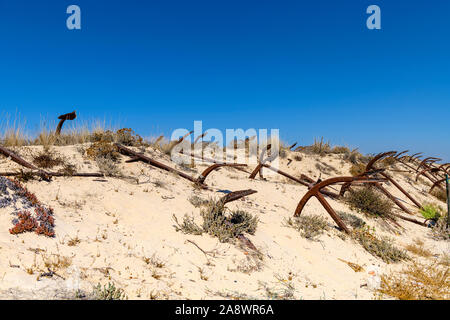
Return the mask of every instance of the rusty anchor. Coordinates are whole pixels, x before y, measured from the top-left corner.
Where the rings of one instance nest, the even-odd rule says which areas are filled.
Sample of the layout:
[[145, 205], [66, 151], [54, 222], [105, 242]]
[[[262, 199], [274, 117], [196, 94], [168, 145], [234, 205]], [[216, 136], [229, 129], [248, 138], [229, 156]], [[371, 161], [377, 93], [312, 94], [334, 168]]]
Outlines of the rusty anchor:
[[224, 164], [226, 163], [218, 164], [214, 164], [203, 171], [198, 178], [193, 177], [187, 174], [153, 159], [146, 156], [122, 145], [115, 142], [115, 146], [116, 146], [120, 152], [133, 158], [126, 162], [131, 162], [140, 161], [146, 163], [163, 170], [174, 173], [181, 177], [190, 181], [202, 187], [202, 188], [207, 189], [207, 187], [204, 183], [207, 176], [212, 172], [222, 167], [233, 167], [238, 168], [245, 167], [247, 164]]
[[73, 112], [65, 114], [62, 115], [57, 118], [60, 120], [57, 126], [55, 133], [56, 135], [60, 135], [62, 128], [63, 125], [66, 120], [74, 120], [76, 117], [76, 111], [73, 111]]
[[[421, 204], [415, 199], [394, 180], [394, 179], [384, 172], [384, 169], [378, 169], [374, 167], [374, 164], [382, 159], [396, 154], [396, 151], [388, 151], [390, 152], [379, 153], [366, 165], [365, 172], [359, 175], [361, 177], [366, 177], [370, 174], [376, 170], [375, 174], [380, 174], [384, 178], [391, 183], [401, 192], [409, 199], [419, 208], [421, 208]], [[413, 213], [407, 208], [395, 197], [385, 188], [379, 183], [375, 183], [374, 186], [378, 189], [397, 205], [401, 209], [405, 212], [412, 215]], [[350, 184], [346, 183], [341, 188], [340, 195], [343, 196], [345, 192], [350, 188]]]
[[298, 204], [293, 217], [298, 217], [301, 213], [304, 207], [310, 198], [315, 196], [336, 223], [337, 225], [347, 233], [351, 232], [342, 220], [336, 213], [329, 203], [327, 202], [322, 193], [321, 190], [322, 189], [333, 184], [340, 183], [351, 183], [357, 181], [367, 183], [375, 183], [381, 180], [378, 179], [369, 178], [365, 177], [336, 177], [324, 180], [314, 185], [302, 198]]

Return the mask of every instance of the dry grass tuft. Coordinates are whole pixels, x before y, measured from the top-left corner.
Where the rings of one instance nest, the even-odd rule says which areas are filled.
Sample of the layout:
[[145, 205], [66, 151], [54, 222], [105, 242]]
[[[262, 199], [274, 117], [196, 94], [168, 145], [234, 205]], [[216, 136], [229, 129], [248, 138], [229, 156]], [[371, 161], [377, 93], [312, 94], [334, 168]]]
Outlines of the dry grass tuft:
[[44, 150], [38, 154], [34, 156], [33, 157], [33, 164], [37, 166], [38, 168], [47, 169], [54, 168], [52, 167], [63, 165], [65, 164], [65, 160], [59, 155], [55, 152], [44, 148]]
[[319, 142], [315, 137], [313, 145], [307, 146], [302, 150], [302, 151], [306, 153], [321, 155], [323, 156], [324, 155], [331, 152], [331, 146], [329, 142], [323, 142], [323, 136]]
[[317, 237], [322, 234], [326, 230], [328, 230], [328, 225], [327, 221], [323, 217], [315, 215], [301, 215], [298, 217], [290, 218], [285, 221], [287, 227], [291, 227], [299, 231], [302, 237], [312, 240], [317, 240]]
[[354, 149], [349, 152], [344, 154], [343, 160], [348, 161], [353, 164], [357, 164], [359, 161], [364, 162], [367, 160], [367, 157], [364, 157], [361, 153], [357, 151], [359, 149]]
[[58, 270], [62, 270], [68, 268], [72, 263], [72, 259], [69, 257], [63, 256], [59, 254], [42, 254], [42, 258], [45, 268], [57, 272]]
[[437, 188], [433, 190], [431, 194], [438, 199], [443, 202], [446, 202], [447, 200], [447, 194], [445, 190], [437, 189]]
[[117, 165], [113, 160], [109, 158], [97, 157], [96, 160], [97, 165], [101, 173], [102, 173], [107, 176], [114, 177], [118, 177], [122, 175], [120, 169]]
[[361, 163], [356, 163], [358, 164], [353, 164], [349, 170], [350, 174], [353, 176], [358, 176], [364, 173], [367, 166]]
[[445, 214], [440, 217], [436, 222], [432, 229], [432, 237], [436, 240], [450, 240], [450, 227], [447, 226], [447, 214]]
[[362, 229], [357, 229], [353, 230], [353, 238], [362, 245], [364, 249], [373, 255], [378, 257], [382, 259], [385, 263], [398, 262], [404, 260], [408, 260], [409, 258], [405, 251], [401, 250], [394, 246], [391, 239], [385, 238], [379, 238], [374, 234], [370, 232], [368, 228], [364, 228]]
[[110, 142], [104, 141], [102, 141], [104, 140], [92, 143], [90, 147], [86, 150], [86, 156], [91, 159], [95, 160], [98, 158], [102, 158], [109, 159], [113, 161], [117, 161], [118, 160], [120, 155], [116, 147]]
[[449, 267], [441, 267], [434, 263], [429, 265], [425, 265], [415, 262], [411, 265], [400, 272], [382, 276], [381, 281], [381, 287], [379, 290], [380, 293], [402, 300], [450, 300], [450, 288]]
[[424, 243], [422, 240], [418, 239], [416, 239], [414, 244], [409, 244], [404, 248], [410, 252], [416, 255], [424, 257], [430, 257], [433, 255], [432, 252], [425, 248], [424, 247]]
[[351, 152], [349, 148], [344, 146], [336, 146], [332, 148], [331, 153], [338, 154], [347, 154]]

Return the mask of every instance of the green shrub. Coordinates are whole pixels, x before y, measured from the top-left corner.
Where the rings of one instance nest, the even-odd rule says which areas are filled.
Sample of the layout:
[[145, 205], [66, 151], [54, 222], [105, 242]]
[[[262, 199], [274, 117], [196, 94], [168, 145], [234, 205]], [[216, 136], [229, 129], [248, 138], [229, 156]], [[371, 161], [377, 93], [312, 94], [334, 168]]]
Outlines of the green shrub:
[[108, 282], [108, 286], [104, 285], [102, 289], [100, 284], [94, 287], [94, 295], [95, 299], [100, 300], [123, 300], [127, 298], [125, 294], [123, 289], [116, 288], [114, 284]]
[[383, 195], [371, 187], [364, 187], [362, 188], [354, 189], [349, 191], [346, 196], [346, 200], [352, 209], [355, 209], [370, 215], [383, 217], [391, 214], [392, 209], [392, 205], [390, 201]]
[[420, 212], [425, 219], [430, 220], [436, 220], [441, 216], [440, 212], [441, 211], [432, 204], [424, 204], [420, 210]]

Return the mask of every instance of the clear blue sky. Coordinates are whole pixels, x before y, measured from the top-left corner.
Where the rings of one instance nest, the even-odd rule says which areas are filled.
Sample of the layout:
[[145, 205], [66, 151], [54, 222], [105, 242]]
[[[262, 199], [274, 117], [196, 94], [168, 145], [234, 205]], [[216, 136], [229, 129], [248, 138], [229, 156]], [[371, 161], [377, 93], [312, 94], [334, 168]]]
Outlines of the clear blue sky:
[[[204, 128], [279, 128], [283, 140], [309, 145], [315, 137], [323, 136], [334, 144], [346, 144], [367, 153], [396, 149], [409, 149], [450, 160], [450, 1], [401, 0], [341, 1], [324, 0], [296, 1], [196, 0], [184, 1], [42, 0], [38, 1], [0, 0], [0, 111], [14, 114], [18, 110], [31, 128], [37, 128], [41, 117], [54, 117], [63, 112], [78, 111], [81, 119], [99, 118], [133, 128], [143, 136], [171, 133], [176, 128], [192, 128], [194, 120], [202, 120]], [[72, 4], [80, 5], [82, 13], [82, 31], [71, 31], [66, 28], [66, 7]], [[365, 9], [372, 4], [380, 5], [382, 16], [382, 30], [367, 30]]]

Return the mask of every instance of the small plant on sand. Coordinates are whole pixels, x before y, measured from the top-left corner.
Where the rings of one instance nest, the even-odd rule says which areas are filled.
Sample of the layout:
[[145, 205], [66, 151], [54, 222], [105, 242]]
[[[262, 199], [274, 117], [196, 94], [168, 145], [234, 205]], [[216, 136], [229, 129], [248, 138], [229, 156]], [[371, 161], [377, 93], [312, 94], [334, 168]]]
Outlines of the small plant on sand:
[[156, 253], [149, 257], [145, 257], [145, 256], [142, 258], [144, 262], [148, 265], [151, 265], [156, 268], [163, 268], [166, 264], [166, 262], [164, 261], [156, 255]]
[[[37, 234], [42, 234], [49, 237], [55, 237], [54, 227], [53, 208], [46, 207], [37, 199], [36, 195], [27, 190], [18, 180], [13, 180], [1, 177], [0, 178], [2, 192], [8, 192], [7, 188], [14, 192], [14, 196], [16, 197], [22, 198], [28, 209], [34, 209], [33, 211], [29, 210], [18, 211], [18, 212], [13, 213], [18, 217], [13, 220], [14, 227], [9, 230], [10, 233], [16, 235], [25, 232], [31, 232], [33, 231]], [[8, 199], [14, 199], [13, 197]]]
[[364, 220], [353, 214], [344, 212], [337, 212], [338, 216], [345, 222], [349, 224], [351, 227], [355, 229], [359, 228], [363, 228], [366, 224]]
[[75, 237], [69, 239], [67, 243], [68, 246], [77, 246], [81, 241], [78, 236], [77, 234]]
[[379, 217], [383, 217], [387, 216], [391, 214], [392, 206], [391, 202], [387, 199], [380, 193], [373, 188], [369, 187], [364, 187], [348, 191], [346, 198], [347, 202], [351, 208], [373, 216]]
[[440, 266], [435, 263], [428, 265], [423, 265], [416, 262], [413, 262], [409, 267], [399, 272], [392, 273], [381, 277], [381, 287], [378, 291], [383, 295], [387, 295], [402, 300], [446, 300], [450, 299], [450, 277], [449, 266], [445, 267]]
[[357, 241], [362, 245], [364, 249], [373, 255], [381, 258], [384, 262], [388, 263], [393, 262], [397, 262], [409, 259], [409, 258], [405, 251], [399, 249], [393, 245], [392, 240], [384, 237], [382, 238], [377, 237], [368, 227], [357, 229], [353, 230], [353, 238]]
[[302, 237], [312, 240], [316, 240], [318, 236], [322, 234], [326, 230], [328, 230], [328, 225], [327, 221], [323, 217], [315, 215], [308, 215], [300, 215], [299, 217], [289, 218], [285, 221], [286, 226], [291, 227], [299, 231]]
[[240, 235], [245, 233], [254, 234], [256, 230], [259, 219], [244, 211], [239, 210], [233, 211], [228, 215], [226, 215], [224, 205], [220, 202], [211, 201], [209, 205], [201, 213], [203, 220], [202, 227], [204, 231], [213, 236], [219, 238], [219, 241], [224, 242], [228, 242]]
[[49, 169], [54, 167], [57, 166], [64, 165], [65, 162], [63, 158], [52, 151], [43, 149], [45, 150], [41, 152], [33, 157], [33, 162], [37, 167], [45, 169]]
[[432, 252], [425, 248], [424, 247], [424, 242], [421, 240], [416, 238], [415, 243], [409, 244], [405, 247], [408, 251], [416, 255], [418, 255], [424, 257], [430, 257], [432, 256]]
[[143, 142], [143, 138], [137, 134], [130, 128], [124, 128], [117, 130], [115, 134], [115, 141], [126, 146], [142, 146]]
[[116, 177], [121, 176], [121, 172], [119, 167], [118, 166], [113, 160], [109, 158], [97, 157], [96, 160], [97, 165], [101, 173], [102, 173], [107, 176]]
[[203, 229], [195, 223], [194, 218], [187, 215], [184, 216], [182, 225], [178, 221], [178, 220], [175, 215], [173, 215], [173, 219], [176, 224], [176, 226], [175, 224], [176, 231], [180, 231], [186, 234], [190, 234], [199, 235], [203, 234]]
[[59, 253], [55, 254], [42, 254], [42, 258], [45, 268], [55, 272], [68, 268], [72, 263], [72, 258], [60, 255]]
[[188, 201], [195, 207], [197, 208], [203, 206], [208, 205], [209, 201], [198, 196], [194, 195], [190, 197], [189, 197]]
[[349, 171], [352, 176], [356, 176], [360, 175], [365, 172], [366, 167], [367, 166], [361, 163], [355, 163], [357, 164], [353, 164], [349, 170]]
[[127, 297], [124, 292], [124, 290], [120, 288], [116, 288], [114, 284], [112, 283], [108, 283], [108, 286], [104, 285], [102, 289], [102, 287], [99, 282], [94, 288], [94, 295], [95, 299], [100, 300], [122, 300], [127, 299]]
[[436, 240], [450, 240], [450, 227], [447, 226], [447, 214], [445, 214], [440, 217], [432, 228], [432, 237]]
[[226, 214], [226, 209], [222, 202], [211, 200], [207, 206], [201, 212], [203, 222], [201, 227], [196, 224], [193, 219], [185, 215], [183, 223], [180, 225], [174, 215], [174, 220], [177, 224], [176, 229], [185, 233], [197, 234], [198, 235], [205, 232], [217, 238], [222, 242], [230, 242], [238, 236], [245, 233], [254, 234], [256, 230], [258, 222], [258, 218], [242, 210], [236, 210]]
[[434, 220], [434, 221], [438, 220], [441, 215], [440, 210], [435, 205], [431, 204], [424, 204], [420, 210], [420, 212], [425, 219], [428, 220]]
[[113, 161], [117, 161], [119, 158], [119, 154], [116, 147], [111, 143], [106, 141], [99, 141], [91, 144], [91, 146], [87, 149], [86, 150], [86, 154], [88, 158], [95, 160], [98, 158], [104, 158], [109, 159]]

